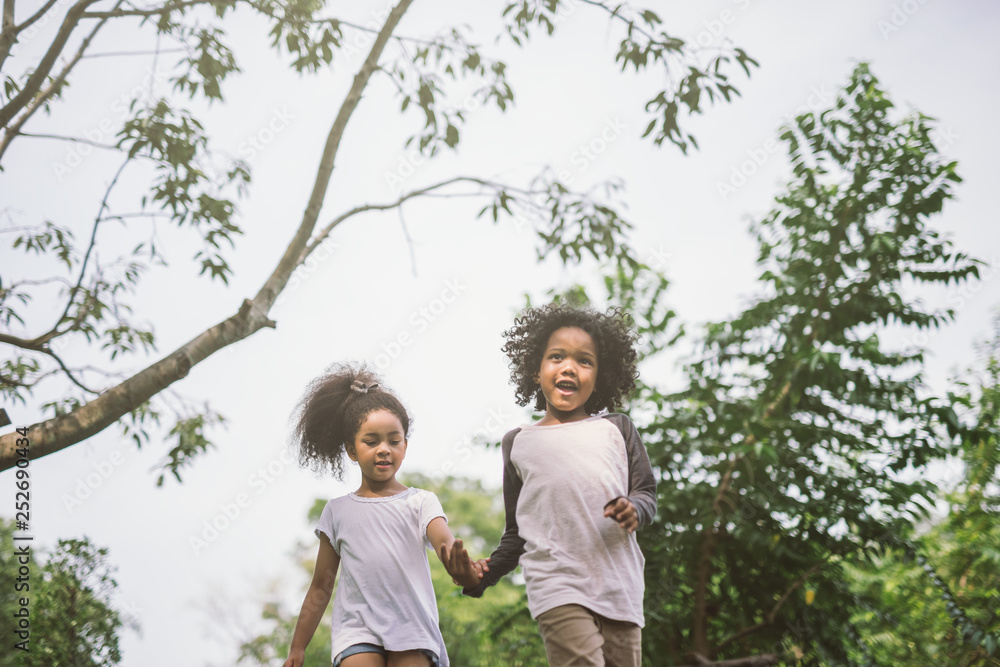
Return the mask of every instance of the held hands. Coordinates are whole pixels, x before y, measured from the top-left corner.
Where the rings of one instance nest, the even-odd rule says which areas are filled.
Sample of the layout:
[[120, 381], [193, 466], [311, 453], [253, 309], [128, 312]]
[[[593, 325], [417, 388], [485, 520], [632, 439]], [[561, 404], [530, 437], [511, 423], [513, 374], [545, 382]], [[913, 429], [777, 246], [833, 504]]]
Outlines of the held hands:
[[634, 532], [639, 526], [638, 514], [634, 505], [628, 498], [621, 496], [610, 501], [605, 505], [604, 512], [604, 516], [612, 518], [623, 528], [629, 533]]
[[452, 578], [454, 583], [465, 588], [474, 588], [489, 569], [488, 563], [489, 559], [481, 559], [477, 561], [472, 561], [461, 540], [457, 538], [451, 546], [445, 545], [441, 546], [440, 558], [446, 570]]

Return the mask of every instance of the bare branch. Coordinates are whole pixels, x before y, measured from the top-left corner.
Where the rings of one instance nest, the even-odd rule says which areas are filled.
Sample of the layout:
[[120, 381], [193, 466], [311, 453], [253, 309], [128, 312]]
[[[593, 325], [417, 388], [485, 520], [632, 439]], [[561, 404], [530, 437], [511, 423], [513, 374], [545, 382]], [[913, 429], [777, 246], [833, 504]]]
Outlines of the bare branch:
[[416, 259], [414, 245], [411, 237], [409, 233], [403, 213], [402, 204], [397, 209], [397, 211], [400, 222], [409, 250], [411, 261], [411, 265], [413, 276], [417, 278]]
[[110, 194], [127, 164], [130, 162], [131, 158], [127, 158], [119, 168], [107, 188], [96, 216], [93, 225], [92, 233], [81, 266], [78, 279], [74, 288], [70, 291], [69, 298], [62, 314], [57, 320], [52, 329], [54, 333], [58, 326], [68, 314], [77, 293], [82, 285], [86, 272], [88, 262], [93, 249], [96, 243], [97, 232], [102, 219], [102, 215], [107, 205], [107, 201]]
[[6, 127], [17, 113], [24, 109], [37, 94], [76, 27], [86, 9], [100, 0], [79, 0], [67, 13], [59, 30], [49, 48], [25, 83], [22, 89], [0, 109], [0, 126]]
[[253, 300], [262, 308], [269, 309], [295, 269], [303, 258], [317, 221], [334, 168], [337, 153], [346, 125], [361, 99], [361, 94], [378, 66], [378, 60], [393, 31], [413, 0], [401, 0], [391, 12], [374, 43], [368, 56], [355, 77], [351, 88], [339, 111], [328, 136], [312, 191], [300, 226], [275, 270]]
[[18, 25], [16, 29], [18, 33], [22, 32], [38, 20], [50, 9], [55, 5], [58, 0], [48, 0], [37, 12], [20, 25]]
[[4, 0], [2, 20], [0, 24], [0, 72], [16, 40], [18, 32], [15, 22], [15, 0]]
[[228, 0], [186, 0], [179, 2], [169, 2], [161, 7], [146, 10], [130, 9], [115, 9], [107, 11], [84, 12], [83, 18], [99, 18], [103, 19], [130, 16], [150, 17], [164, 14], [191, 6], [207, 4], [210, 5], [226, 5], [233, 4]]
[[72, 372], [65, 364], [57, 354], [47, 347], [44, 347], [39, 350], [53, 358], [58, 364], [64, 373], [70, 380], [74, 384], [85, 391], [96, 396], [100, 394], [100, 392], [91, 389], [86, 386], [76, 379]]
[[[31, 116], [40, 108], [54, 95], [58, 92], [63, 85], [69, 73], [79, 61], [95, 36], [106, 22], [102, 20], [95, 26], [81, 44], [74, 56], [50, 84], [36, 97], [28, 104], [24, 112], [11, 126], [6, 128], [3, 139], [0, 143], [0, 161], [13, 139], [20, 134], [20, 130]], [[22, 91], [26, 90], [34, 77], [34, 73]], [[11, 100], [9, 104], [0, 111], [5, 111], [15, 100]], [[116, 6], [121, 4], [122, 0], [118, 0]], [[40, 89], [41, 80], [37, 85]], [[7, 119], [2, 124], [6, 125]]]
[[188, 52], [188, 49], [182, 48], [177, 48], [175, 49], [167, 49], [156, 51], [136, 51], [114, 52], [110, 52], [90, 54], [83, 56], [83, 59], [106, 57], [146, 55], [155, 55], [161, 53], [173, 53]]
[[[62, 283], [68, 287], [70, 286], [70, 282], [65, 278], [61, 276], [53, 276], [48, 278], [33, 280], [26, 280], [15, 282], [7, 290], [13, 290], [22, 285], [41, 285], [53, 282], [58, 282]], [[1, 230], [5, 232], [10, 230]]]
[[122, 151], [123, 149], [118, 146], [110, 144], [105, 144], [86, 139], [61, 135], [28, 133], [24, 132], [16, 132], [16, 135], [31, 138], [51, 139], [85, 144], [100, 148], [109, 150]]

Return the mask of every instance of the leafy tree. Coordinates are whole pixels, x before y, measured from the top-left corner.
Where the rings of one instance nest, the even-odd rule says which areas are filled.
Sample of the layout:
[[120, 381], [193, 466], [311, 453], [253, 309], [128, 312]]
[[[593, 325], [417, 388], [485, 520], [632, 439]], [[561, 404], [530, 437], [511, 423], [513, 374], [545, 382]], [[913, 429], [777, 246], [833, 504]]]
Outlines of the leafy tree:
[[[944, 285], [978, 277], [980, 262], [959, 252], [930, 225], [960, 178], [933, 144], [932, 119], [917, 113], [901, 117], [866, 65], [860, 63], [830, 109], [801, 115], [781, 133], [792, 162], [793, 178], [771, 212], [753, 227], [760, 246], [761, 294], [732, 320], [707, 324], [685, 369], [685, 389], [668, 394], [641, 382], [630, 408], [659, 477], [657, 520], [638, 534], [646, 559], [644, 655], [647, 664], [845, 664], [867, 660], [853, 620], [861, 604], [848, 585], [847, 568], [906, 540], [938, 495], [934, 484], [920, 473], [957, 450], [952, 440], [963, 431], [954, 408], [960, 401], [925, 396], [921, 373], [923, 349], [890, 349], [879, 337], [888, 326], [928, 328], [948, 323], [954, 313], [930, 311], [901, 293], [912, 282]], [[606, 302], [631, 311], [646, 342], [641, 356], [649, 357], [674, 341], [672, 313], [661, 301], [667, 280], [639, 263], [622, 263], [605, 277]], [[588, 301], [587, 292], [578, 286], [557, 296], [571, 302]]]
[[0, 525], [0, 583], [3, 587], [0, 596], [0, 609], [9, 620], [18, 608], [20, 597], [28, 597], [30, 614], [30, 634], [27, 651], [16, 650], [15, 624], [5, 622], [0, 649], [0, 657], [5, 665], [23, 665], [27, 667], [49, 667], [53, 665], [80, 667], [119, 665], [122, 659], [119, 643], [119, 634], [124, 627], [137, 627], [133, 621], [113, 607], [111, 599], [117, 585], [113, 577], [114, 568], [108, 561], [106, 549], [96, 547], [86, 539], [61, 540], [42, 566], [32, 557], [29, 564], [31, 571], [28, 592], [15, 592], [15, 579], [18, 569], [13, 540], [14, 522], [2, 521]]
[[844, 582], [843, 564], [893, 535], [903, 535], [926, 511], [936, 489], [924, 476], [901, 473], [922, 469], [951, 451], [940, 423], [955, 421], [951, 409], [921, 394], [922, 349], [892, 350], [880, 340], [880, 331], [892, 324], [925, 329], [949, 322], [953, 313], [928, 311], [916, 300], [903, 297], [904, 282], [945, 285], [978, 276], [979, 262], [959, 252], [930, 225], [959, 180], [954, 164], [939, 154], [932, 140], [932, 119], [915, 112], [902, 118], [866, 64], [859, 64], [830, 110], [800, 115], [781, 135], [788, 148], [794, 178], [756, 227], [762, 294], [733, 319], [708, 325], [686, 370], [687, 388], [667, 396], [646, 385], [635, 403], [660, 408], [640, 431], [661, 477], [656, 527], [639, 535], [647, 556], [647, 583], [653, 591], [661, 581], [673, 582], [672, 594], [654, 600], [644, 653], [652, 664], [676, 664], [759, 653], [809, 664], [847, 664], [852, 640], [853, 597]]
[[[540, 256], [556, 254], [565, 262], [630, 254], [625, 239], [630, 223], [619, 214], [615, 183], [589, 193], [574, 192], [547, 170], [527, 184], [508, 183], [462, 174], [401, 194], [393, 202], [349, 204], [324, 224], [319, 219], [348, 125], [375, 77], [386, 77], [394, 84], [405, 123], [415, 114], [419, 123], [407, 142], [427, 157], [458, 146], [466, 116], [447, 93], [472, 80], [475, 100], [505, 110], [514, 98], [503, 61], [484, 53], [460, 28], [445, 28], [437, 35], [404, 35], [397, 28], [414, 1], [400, 0], [369, 26], [332, 15], [335, 9], [318, 0], [172, 0], [140, 8], [124, 0], [79, 0], [65, 8], [51, 0], [29, 16], [18, 16], [16, 0], [6, 0], [0, 32], [0, 66], [5, 84], [0, 106], [0, 167], [14, 142], [63, 139], [122, 154], [92, 220], [51, 221], [0, 230], [13, 235], [13, 248], [51, 261], [51, 272], [41, 280], [7, 276], [0, 283], [0, 341], [16, 353], [0, 366], [0, 394], [16, 403], [44, 387], [48, 419], [32, 426], [33, 453], [40, 457], [67, 448], [121, 420], [123, 430], [141, 446], [154, 425], [171, 413], [173, 446], [163, 473], [175, 475], [209, 444], [205, 429], [220, 418], [212, 409], [187, 402], [173, 409], [151, 401], [207, 357], [274, 324], [268, 313], [297, 270], [339, 225], [370, 212], [398, 209], [407, 201], [444, 194], [470, 196], [487, 202], [481, 212], [531, 225], [538, 234]], [[163, 219], [201, 238], [195, 258], [202, 275], [227, 282], [232, 271], [227, 258], [241, 231], [237, 202], [250, 183], [250, 167], [241, 161], [225, 162], [213, 154], [209, 138], [184, 97], [204, 103], [224, 103], [225, 84], [240, 71], [237, 55], [229, 46], [228, 19], [252, 15], [268, 21], [270, 45], [302, 75], [343, 63], [362, 43], [367, 52], [331, 125], [303, 215], [281, 258], [253, 298], [245, 298], [238, 310], [134, 375], [121, 358], [156, 352], [155, 330], [137, 322], [130, 309], [146, 269], [165, 260], [153, 239], [134, 227], [136, 220]], [[655, 12], [584, 0], [582, 10], [605, 13], [620, 42], [615, 59], [622, 69], [665, 71], [666, 84], [644, 105], [651, 118], [644, 134], [659, 146], [666, 140], [684, 151], [696, 141], [680, 124], [685, 114], [700, 113], [705, 105], [737, 94], [728, 75], [737, 64], [747, 72], [756, 63], [739, 48], [701, 50], [664, 31]], [[80, 61], [98, 47], [110, 24], [134, 25], [153, 41], [184, 51], [170, 80], [174, 93], [150, 100], [147, 90], [136, 95], [112, 145], [60, 134], [37, 112], [56, 108]], [[525, 45], [535, 30], [552, 34], [570, 7], [565, 0], [523, 0], [503, 5], [504, 30], [514, 44]], [[30, 63], [14, 53], [16, 42], [51, 17], [60, 25], [39, 60]], [[135, 247], [132, 253], [98, 260], [108, 224], [123, 223], [118, 241]], [[13, 438], [0, 436], [0, 470], [14, 464]], [[126, 175], [150, 178], [138, 192], [121, 193]], [[98, 368], [88, 364], [94, 347], [109, 357]], [[70, 343], [78, 343], [86, 358], [68, 359]], [[31, 300], [57, 304], [54, 310], [26, 308]], [[154, 61], [175, 49], [156, 49]]]

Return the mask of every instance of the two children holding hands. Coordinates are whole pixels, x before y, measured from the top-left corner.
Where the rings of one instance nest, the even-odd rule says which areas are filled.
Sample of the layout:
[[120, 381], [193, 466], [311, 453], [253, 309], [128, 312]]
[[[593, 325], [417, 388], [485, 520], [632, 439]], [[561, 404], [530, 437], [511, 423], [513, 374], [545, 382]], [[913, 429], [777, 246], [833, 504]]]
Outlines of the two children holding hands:
[[606, 412], [620, 406], [634, 388], [637, 375], [634, 331], [626, 314], [613, 309], [607, 313], [551, 305], [527, 310], [505, 334], [518, 404], [546, 412], [539, 421], [510, 431], [502, 438], [503, 486], [506, 526], [499, 545], [488, 559], [473, 561], [460, 540], [454, 539], [438, 499], [431, 492], [405, 487], [394, 478], [406, 452], [409, 418], [399, 401], [364, 370], [340, 366], [314, 383], [301, 404], [295, 441], [302, 463], [343, 476], [343, 454], [358, 463], [363, 477], [359, 490], [328, 502], [316, 530], [320, 543], [315, 573], [300, 614], [285, 667], [301, 667], [306, 646], [328, 604], [338, 568], [341, 574], [333, 612], [333, 667], [432, 667], [449, 665], [440, 630], [425, 548], [433, 548], [464, 595], [477, 597], [520, 564], [524, 571], [530, 613], [538, 622], [549, 664], [640, 667], [645, 562], [634, 533], [655, 515], [655, 477], [635, 427], [626, 415]]

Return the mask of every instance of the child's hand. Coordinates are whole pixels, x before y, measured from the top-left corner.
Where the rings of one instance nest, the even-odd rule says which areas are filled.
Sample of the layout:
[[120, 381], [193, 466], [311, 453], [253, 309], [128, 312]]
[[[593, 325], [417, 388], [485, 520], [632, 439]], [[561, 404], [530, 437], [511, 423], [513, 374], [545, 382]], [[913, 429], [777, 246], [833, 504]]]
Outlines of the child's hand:
[[296, 649], [292, 648], [287, 659], [282, 667], [304, 667], [304, 649]]
[[627, 497], [621, 496], [610, 501], [605, 505], [604, 512], [604, 516], [612, 518], [629, 533], [634, 532], [639, 526], [638, 513], [633, 503]]
[[488, 558], [473, 562], [460, 539], [456, 539], [449, 550], [448, 545], [442, 545], [440, 556], [446, 570], [452, 578], [454, 583], [465, 588], [475, 587], [483, 577], [485, 571], [488, 571]]

